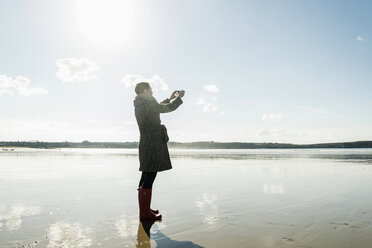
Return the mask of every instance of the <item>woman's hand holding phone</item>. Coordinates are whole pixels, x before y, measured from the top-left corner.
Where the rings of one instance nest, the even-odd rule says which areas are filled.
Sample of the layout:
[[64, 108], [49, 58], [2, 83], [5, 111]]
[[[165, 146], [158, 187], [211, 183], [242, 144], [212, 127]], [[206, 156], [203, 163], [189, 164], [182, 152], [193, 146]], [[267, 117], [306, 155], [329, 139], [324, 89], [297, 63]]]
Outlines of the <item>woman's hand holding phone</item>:
[[184, 96], [185, 92], [184, 90], [177, 90], [173, 92], [170, 98], [170, 100], [172, 100], [178, 96], [181, 98]]

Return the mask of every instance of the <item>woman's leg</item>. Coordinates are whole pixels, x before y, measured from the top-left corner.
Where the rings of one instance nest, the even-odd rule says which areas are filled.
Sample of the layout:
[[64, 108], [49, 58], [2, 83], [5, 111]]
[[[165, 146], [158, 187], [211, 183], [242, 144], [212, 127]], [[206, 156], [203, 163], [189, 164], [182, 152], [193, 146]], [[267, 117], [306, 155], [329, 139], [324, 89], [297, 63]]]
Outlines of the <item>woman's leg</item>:
[[[142, 172], [141, 178], [140, 180], [138, 189], [141, 188], [145, 188], [146, 186], [147, 190], [149, 187], [151, 190], [154, 181], [157, 174], [157, 172], [152, 173], [146, 172]], [[154, 214], [158, 214], [159, 212], [159, 210], [155, 209], [151, 209], [151, 210]]]
[[140, 179], [138, 188], [142, 186], [145, 176], [145, 172], [142, 172], [141, 178]]
[[[143, 220], [147, 219], [154, 220], [160, 220], [162, 217], [162, 215], [156, 215], [160, 212], [157, 210], [153, 210], [150, 208], [152, 195], [152, 186], [154, 181], [157, 174], [157, 172], [143, 172], [141, 177], [139, 191], [139, 195], [140, 215], [140, 219]], [[142, 183], [141, 182], [142, 179]]]
[[[139, 185], [143, 188], [148, 189], [152, 189], [153, 183], [156, 177], [157, 173], [158, 172], [143, 172], [142, 175], [144, 177], [141, 185]], [[142, 180], [142, 177], [141, 178]]]

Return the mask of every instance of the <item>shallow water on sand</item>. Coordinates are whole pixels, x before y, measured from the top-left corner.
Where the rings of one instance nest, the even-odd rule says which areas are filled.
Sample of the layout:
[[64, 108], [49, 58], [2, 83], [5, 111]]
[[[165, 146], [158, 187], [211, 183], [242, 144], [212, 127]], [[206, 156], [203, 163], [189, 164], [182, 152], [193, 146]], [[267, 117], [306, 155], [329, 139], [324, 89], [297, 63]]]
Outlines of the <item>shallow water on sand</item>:
[[372, 247], [372, 149], [252, 150], [171, 150], [173, 170], [159, 173], [154, 183], [152, 207], [160, 209], [164, 221], [152, 223], [139, 223], [138, 216], [137, 186], [139, 175], [137, 149], [63, 149], [57, 150], [15, 149], [15, 151], [0, 151], [0, 247], [77, 247], [279, 247], [367, 247]]

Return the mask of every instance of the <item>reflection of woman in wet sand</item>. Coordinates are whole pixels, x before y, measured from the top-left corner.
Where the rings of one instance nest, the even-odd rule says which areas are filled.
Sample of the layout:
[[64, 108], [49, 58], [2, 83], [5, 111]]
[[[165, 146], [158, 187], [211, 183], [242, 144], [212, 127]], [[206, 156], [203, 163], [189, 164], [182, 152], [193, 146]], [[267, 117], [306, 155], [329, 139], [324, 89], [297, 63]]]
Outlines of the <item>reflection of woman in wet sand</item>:
[[164, 171], [172, 168], [167, 145], [169, 139], [167, 133], [166, 127], [161, 124], [160, 113], [167, 113], [175, 110], [184, 102], [180, 99], [184, 96], [185, 91], [174, 91], [170, 97], [160, 103], [152, 96], [153, 92], [148, 82], [141, 82], [136, 85], [135, 90], [137, 95], [134, 101], [135, 115], [140, 132], [139, 153], [140, 168], [139, 169], [142, 173], [138, 190], [138, 197], [140, 212], [140, 220], [160, 220], [162, 217], [157, 210], [150, 209], [152, 192], [152, 186], [158, 171]]
[[[157, 232], [152, 235], [156, 237], [155, 238], [154, 240], [156, 244], [156, 247], [182, 247], [186, 248], [187, 247], [200, 248], [204, 248], [203, 247], [193, 243], [194, 242], [188, 241], [179, 241], [173, 240], [168, 237], [162, 233], [158, 230]], [[142, 222], [140, 221], [137, 234], [137, 243], [136, 247], [139, 248], [150, 248], [151, 246], [150, 234], [150, 230], [153, 224], [154, 224], [154, 220], [150, 220], [148, 221], [144, 221]]]

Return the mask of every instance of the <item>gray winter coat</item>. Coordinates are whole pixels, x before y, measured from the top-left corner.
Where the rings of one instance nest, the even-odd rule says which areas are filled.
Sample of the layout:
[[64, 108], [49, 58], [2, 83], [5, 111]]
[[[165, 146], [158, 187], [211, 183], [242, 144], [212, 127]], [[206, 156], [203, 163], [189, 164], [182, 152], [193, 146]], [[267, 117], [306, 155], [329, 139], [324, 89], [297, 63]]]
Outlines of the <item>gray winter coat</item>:
[[154, 172], [168, 170], [172, 168], [167, 143], [169, 139], [167, 133], [166, 127], [161, 124], [160, 113], [167, 113], [176, 110], [183, 102], [179, 96], [171, 102], [167, 99], [158, 104], [157, 100], [153, 97], [145, 94], [138, 94], [134, 100], [135, 114], [140, 133], [139, 152], [139, 159], [140, 165], [139, 170], [145, 172]]

